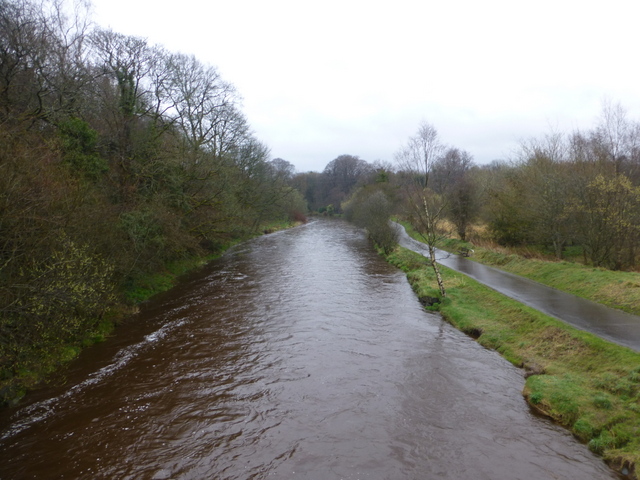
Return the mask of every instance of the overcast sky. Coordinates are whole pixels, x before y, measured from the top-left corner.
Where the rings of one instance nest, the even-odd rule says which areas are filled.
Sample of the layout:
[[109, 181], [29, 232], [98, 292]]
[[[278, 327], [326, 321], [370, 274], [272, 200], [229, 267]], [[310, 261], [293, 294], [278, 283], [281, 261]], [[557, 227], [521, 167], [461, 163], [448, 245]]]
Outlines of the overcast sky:
[[409, 0], [380, 1], [374, 0], [183, 0], [179, 1], [139, 0], [93, 0], [93, 21], [118, 32], [143, 37], [172, 51], [194, 54], [201, 62], [216, 66], [224, 79], [235, 85], [244, 100], [244, 111], [257, 138], [269, 146], [273, 157], [281, 157], [295, 165], [298, 171], [319, 171], [340, 154], [356, 155], [367, 161], [393, 161], [394, 153], [414, 134], [423, 119], [436, 127], [444, 143], [469, 151], [479, 164], [509, 157], [522, 139], [540, 136], [554, 129], [566, 132], [594, 127], [605, 99], [623, 105], [632, 120], [640, 120], [640, 64], [638, 60], [640, 3], [633, 0], [540, 0], [533, 2], [490, 0], [427, 1]]

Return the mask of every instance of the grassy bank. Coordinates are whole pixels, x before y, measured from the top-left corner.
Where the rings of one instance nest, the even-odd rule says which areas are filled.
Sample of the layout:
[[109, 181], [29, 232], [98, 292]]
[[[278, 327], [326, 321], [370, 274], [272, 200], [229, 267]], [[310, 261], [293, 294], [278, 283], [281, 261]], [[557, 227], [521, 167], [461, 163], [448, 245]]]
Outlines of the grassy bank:
[[476, 249], [472, 259], [533, 280], [569, 293], [601, 303], [633, 314], [640, 315], [640, 273], [615, 271], [591, 267], [576, 263], [562, 261], [554, 262], [532, 259], [527, 259], [517, 255], [510, 255], [496, 252], [486, 249]]
[[[604, 341], [593, 335], [576, 329], [506, 297], [459, 273], [443, 268], [448, 297], [438, 307], [444, 318], [488, 348], [495, 349], [513, 364], [524, 369], [527, 377], [524, 390], [525, 397], [532, 407], [568, 428], [593, 451], [601, 455], [615, 469], [636, 478], [635, 466], [640, 460], [640, 354]], [[386, 257], [388, 261], [403, 269], [419, 297], [438, 297], [433, 272], [426, 266], [424, 257], [401, 247]]]
[[[505, 249], [484, 248], [454, 239], [446, 239], [437, 247], [455, 253], [464, 248], [473, 248], [474, 252], [470, 259], [471, 260], [522, 276], [559, 290], [640, 316], [640, 273], [634, 272], [613, 271], [602, 268], [596, 268], [579, 263], [564, 261], [543, 260], [510, 253]], [[401, 222], [409, 235], [419, 241], [423, 241], [407, 222]]]

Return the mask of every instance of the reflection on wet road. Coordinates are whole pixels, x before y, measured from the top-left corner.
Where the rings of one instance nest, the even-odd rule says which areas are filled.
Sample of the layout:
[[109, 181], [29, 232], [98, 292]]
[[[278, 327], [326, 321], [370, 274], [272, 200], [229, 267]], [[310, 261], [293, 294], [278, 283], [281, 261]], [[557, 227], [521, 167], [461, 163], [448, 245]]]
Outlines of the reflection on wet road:
[[[546, 286], [531, 280], [481, 264], [460, 256], [438, 250], [438, 263], [462, 273], [522, 303], [583, 330], [588, 331], [614, 343], [640, 351], [640, 317], [607, 307]], [[401, 246], [424, 255], [428, 255], [425, 245], [409, 237], [403, 227], [397, 224], [399, 228]]]

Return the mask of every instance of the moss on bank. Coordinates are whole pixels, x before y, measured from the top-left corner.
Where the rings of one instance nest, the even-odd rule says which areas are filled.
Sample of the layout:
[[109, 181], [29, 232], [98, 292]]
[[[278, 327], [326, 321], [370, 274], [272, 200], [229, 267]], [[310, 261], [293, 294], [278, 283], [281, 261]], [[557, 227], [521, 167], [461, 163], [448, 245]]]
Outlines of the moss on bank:
[[[615, 469], [637, 479], [636, 465], [640, 459], [640, 353], [607, 342], [594, 335], [576, 329], [496, 292], [465, 276], [446, 268], [442, 268], [448, 296], [437, 305], [445, 319], [486, 347], [497, 351], [513, 364], [524, 369], [527, 377], [523, 394], [532, 407], [568, 428], [595, 453], [599, 454]], [[388, 261], [404, 270], [413, 288], [420, 298], [439, 297], [432, 271], [427, 266], [423, 256], [399, 247], [386, 257]]]

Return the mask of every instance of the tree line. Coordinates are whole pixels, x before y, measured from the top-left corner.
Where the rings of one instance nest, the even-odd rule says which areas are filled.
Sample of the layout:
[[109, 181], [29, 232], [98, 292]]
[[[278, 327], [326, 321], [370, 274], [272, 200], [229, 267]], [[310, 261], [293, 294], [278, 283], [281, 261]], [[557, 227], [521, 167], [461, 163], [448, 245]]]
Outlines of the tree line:
[[307, 207], [301, 195], [290, 185], [293, 166], [282, 159], [270, 160], [269, 148], [255, 137], [243, 112], [239, 93], [216, 69], [192, 56], [170, 52], [141, 38], [93, 27], [82, 2], [71, 4], [56, 0], [0, 0], [0, 383], [0, 396], [8, 398], [14, 379], [38, 369], [47, 356], [93, 333], [111, 306], [119, 302], [147, 275], [162, 271], [169, 263], [217, 252], [231, 241], [257, 233], [266, 222], [301, 218]]
[[[523, 141], [510, 159], [483, 165], [476, 164], [469, 152], [443, 143], [435, 127], [425, 121], [397, 152], [393, 163], [376, 162], [372, 164], [351, 155], [343, 155], [330, 162], [322, 173], [298, 174], [297, 184], [311, 205], [340, 211], [357, 224], [366, 227], [374, 241], [387, 252], [395, 246], [394, 236], [386, 221], [393, 214], [410, 222], [429, 247], [431, 262], [438, 278], [434, 247], [445, 237], [457, 237], [462, 241], [492, 241], [504, 246], [525, 247], [563, 259], [570, 251], [573, 258], [596, 267], [630, 270], [637, 269], [640, 226], [640, 123], [631, 119], [622, 105], [605, 102], [595, 127], [585, 131], [553, 132]], [[445, 294], [444, 286], [440, 285], [441, 296]]]
[[584, 262], [595, 266], [618, 270], [636, 268], [640, 221], [640, 124], [630, 119], [622, 106], [606, 102], [595, 127], [591, 130], [568, 133], [555, 132], [523, 142], [512, 162], [491, 165], [485, 169], [485, 218], [495, 239], [504, 245], [545, 245], [560, 260], [568, 247], [578, 247], [582, 252]]

